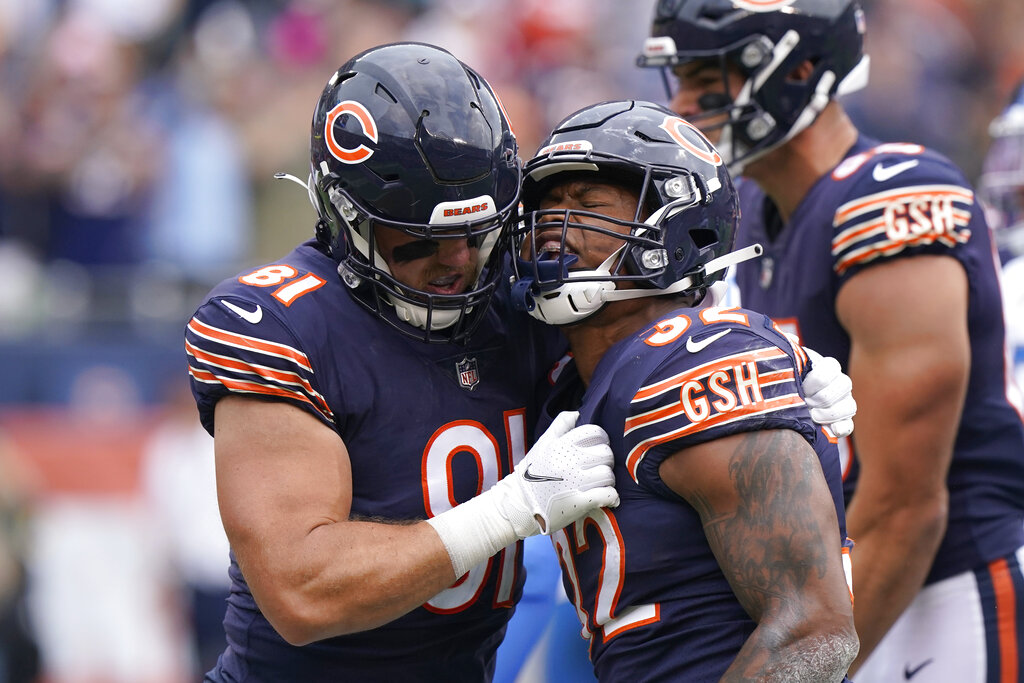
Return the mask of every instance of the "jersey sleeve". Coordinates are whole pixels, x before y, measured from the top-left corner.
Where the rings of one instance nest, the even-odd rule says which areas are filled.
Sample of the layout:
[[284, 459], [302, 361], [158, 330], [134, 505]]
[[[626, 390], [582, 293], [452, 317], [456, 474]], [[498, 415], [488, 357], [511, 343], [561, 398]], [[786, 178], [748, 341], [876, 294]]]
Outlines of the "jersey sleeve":
[[[721, 336], [695, 354], [681, 345], [649, 375], [632, 397], [625, 426], [626, 467], [634, 481], [663, 494], [674, 495], [661, 481], [658, 471], [661, 463], [668, 457], [688, 447], [737, 433], [767, 429], [793, 429], [813, 441], [815, 428], [803, 398], [800, 380], [806, 368], [806, 356], [778, 332], [760, 334], [749, 328], [733, 327], [725, 334], [721, 331], [708, 331], [694, 341]], [[766, 326], [771, 326], [771, 320], [763, 319]]]
[[960, 246], [966, 243], [983, 218], [975, 200], [975, 194], [964, 176], [951, 162], [918, 146], [888, 144], [872, 150], [861, 158], [854, 157], [844, 163], [859, 164], [849, 181], [849, 190], [833, 215], [832, 257], [834, 272], [841, 283], [864, 268], [890, 259], [921, 254], [944, 254], [958, 258]]
[[[216, 402], [225, 395], [234, 394], [285, 401], [311, 413], [334, 429], [334, 416], [326, 400], [318, 389], [313, 364], [284, 323], [257, 304], [235, 297], [224, 297], [211, 300], [199, 308], [185, 328], [185, 348], [192, 391], [196, 398], [202, 423], [209, 433], [213, 434], [213, 413]], [[247, 321], [238, 312], [262, 312], [257, 325]]]

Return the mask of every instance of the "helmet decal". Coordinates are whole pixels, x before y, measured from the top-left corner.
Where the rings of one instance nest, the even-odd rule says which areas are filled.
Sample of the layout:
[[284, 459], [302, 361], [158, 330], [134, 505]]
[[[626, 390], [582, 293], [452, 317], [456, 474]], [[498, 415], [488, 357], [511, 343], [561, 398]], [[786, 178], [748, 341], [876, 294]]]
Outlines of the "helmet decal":
[[338, 117], [347, 114], [353, 115], [360, 125], [365, 136], [375, 143], [379, 141], [376, 122], [365, 106], [359, 102], [352, 100], [347, 100], [336, 105], [327, 115], [325, 125], [324, 136], [328, 150], [332, 156], [343, 163], [350, 164], [356, 164], [364, 162], [372, 156], [374, 152], [363, 143], [354, 148], [347, 148], [340, 145], [334, 137], [334, 124]]
[[[724, 161], [719, 153], [696, 127], [681, 118], [673, 116], [666, 116], [660, 127], [666, 131], [672, 139], [689, 152], [701, 159], [715, 166], [721, 165]], [[706, 144], [704, 149], [699, 148], [682, 134], [680, 127], [686, 127], [695, 133]]]
[[571, 141], [561, 142], [557, 144], [548, 145], [544, 147], [537, 152], [537, 156], [543, 156], [555, 152], [560, 152], [577, 151], [584, 152], [592, 150], [592, 145], [589, 141], [583, 140], [573, 140]]
[[796, 0], [733, 0], [733, 5], [738, 8], [754, 12], [766, 12], [775, 11], [792, 4]]
[[442, 202], [436, 205], [432, 211], [429, 221], [431, 225], [458, 224], [462, 223], [471, 218], [478, 219], [496, 215], [495, 201], [488, 195], [485, 195], [465, 200]]

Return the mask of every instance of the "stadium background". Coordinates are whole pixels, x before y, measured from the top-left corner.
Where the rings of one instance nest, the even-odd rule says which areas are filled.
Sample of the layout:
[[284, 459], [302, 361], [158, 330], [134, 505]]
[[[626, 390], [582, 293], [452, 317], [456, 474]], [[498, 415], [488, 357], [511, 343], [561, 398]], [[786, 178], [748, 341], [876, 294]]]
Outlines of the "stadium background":
[[[210, 285], [244, 267], [273, 259], [312, 233], [314, 211], [299, 187], [272, 179], [278, 170], [306, 177], [310, 117], [321, 88], [334, 69], [358, 51], [384, 41], [417, 40], [439, 44], [479, 70], [496, 87], [512, 119], [525, 157], [559, 118], [587, 103], [628, 96], [663, 101], [658, 75], [631, 66], [648, 27], [651, 0], [0, 0], [0, 453], [0, 605], [14, 593], [19, 564], [25, 569], [27, 613], [39, 643], [47, 683], [173, 683], [190, 680], [184, 581], [218, 581], [226, 561], [211, 495], [208, 442], [198, 435], [185, 379], [181, 329]], [[945, 152], [976, 178], [987, 143], [987, 126], [1024, 70], [1024, 5], [1018, 0], [865, 0], [872, 67], [870, 88], [846, 101], [857, 122], [879, 138], [924, 143]]]

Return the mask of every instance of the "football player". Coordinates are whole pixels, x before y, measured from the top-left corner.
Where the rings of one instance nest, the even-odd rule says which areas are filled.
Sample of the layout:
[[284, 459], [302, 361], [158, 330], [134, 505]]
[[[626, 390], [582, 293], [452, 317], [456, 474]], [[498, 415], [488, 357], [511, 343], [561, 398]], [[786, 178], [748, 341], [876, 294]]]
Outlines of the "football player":
[[808, 357], [768, 317], [742, 308], [697, 307], [728, 266], [757, 254], [757, 247], [732, 250], [740, 206], [723, 158], [697, 130], [665, 108], [646, 102], [620, 101], [586, 107], [562, 121], [524, 169], [523, 222], [515, 233], [513, 303], [566, 333], [573, 357], [561, 370], [542, 416], [542, 426], [565, 410], [579, 411], [580, 421], [601, 425], [611, 440], [620, 507], [595, 510], [551, 536], [563, 568], [563, 583], [578, 612], [597, 678], [602, 681], [842, 681], [857, 651], [849, 583], [839, 455], [834, 434], [812, 422], [804, 397]]
[[708, 134], [735, 173], [742, 173], [739, 247], [762, 244], [764, 256], [738, 265], [736, 277], [744, 306], [766, 313], [805, 344], [840, 360], [853, 382], [859, 410], [844, 483], [849, 533], [856, 543], [853, 568], [860, 653], [851, 670], [858, 683], [910, 679], [964, 683], [1017, 679], [1024, 622], [1024, 549], [1024, 434], [1019, 393], [1007, 382], [1002, 307], [990, 231], [974, 191], [962, 171], [942, 155], [911, 142], [885, 144], [860, 134], [836, 97], [865, 85], [868, 61], [863, 51], [864, 17], [856, 0], [662, 0], [657, 6], [639, 64], [664, 69], [672, 109]]
[[527, 431], [534, 424], [536, 391], [563, 347], [554, 335], [541, 336], [526, 316], [507, 315], [507, 297], [493, 296], [502, 280], [508, 224], [517, 214], [521, 173], [515, 138], [493, 91], [477, 73], [438, 47], [408, 43], [382, 46], [357, 55], [332, 75], [316, 106], [312, 124], [310, 195], [320, 214], [315, 237], [280, 259], [230, 278], [215, 287], [187, 325], [186, 344], [191, 380], [203, 424], [214, 435], [220, 512], [232, 549], [230, 573], [233, 585], [224, 622], [228, 646], [206, 681], [486, 681], [493, 673], [497, 646], [523, 585], [520, 538], [558, 529], [574, 517], [615, 502], [607, 438], [593, 424], [574, 428], [574, 414], [565, 414], [527, 454]]

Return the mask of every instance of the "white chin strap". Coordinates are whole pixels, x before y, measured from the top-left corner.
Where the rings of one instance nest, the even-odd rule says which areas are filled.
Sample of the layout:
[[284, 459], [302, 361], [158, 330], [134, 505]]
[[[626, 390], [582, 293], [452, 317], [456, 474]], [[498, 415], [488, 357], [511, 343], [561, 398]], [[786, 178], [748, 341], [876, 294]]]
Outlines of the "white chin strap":
[[[620, 290], [616, 288], [615, 282], [607, 279], [581, 282], [566, 282], [556, 290], [541, 293], [535, 297], [535, 305], [529, 314], [535, 318], [550, 325], [570, 325], [582, 321], [595, 313], [607, 302], [676, 294], [695, 287], [694, 277], [688, 276], [666, 288], [660, 289], [645, 288]], [[764, 252], [760, 244], [755, 244], [745, 248], [731, 252], [708, 262], [703, 268], [703, 276], [707, 276], [726, 269], [732, 265], [758, 257]], [[588, 277], [610, 277], [610, 267], [626, 245], [622, 245], [595, 270], [569, 272], [568, 279]]]
[[[394, 307], [397, 316], [400, 320], [420, 329], [427, 329], [428, 308], [399, 299], [389, 293], [385, 296]], [[435, 331], [447, 328], [454, 324], [461, 315], [461, 310], [441, 309], [435, 308], [430, 316], [430, 330]], [[467, 308], [467, 313], [473, 309]]]

